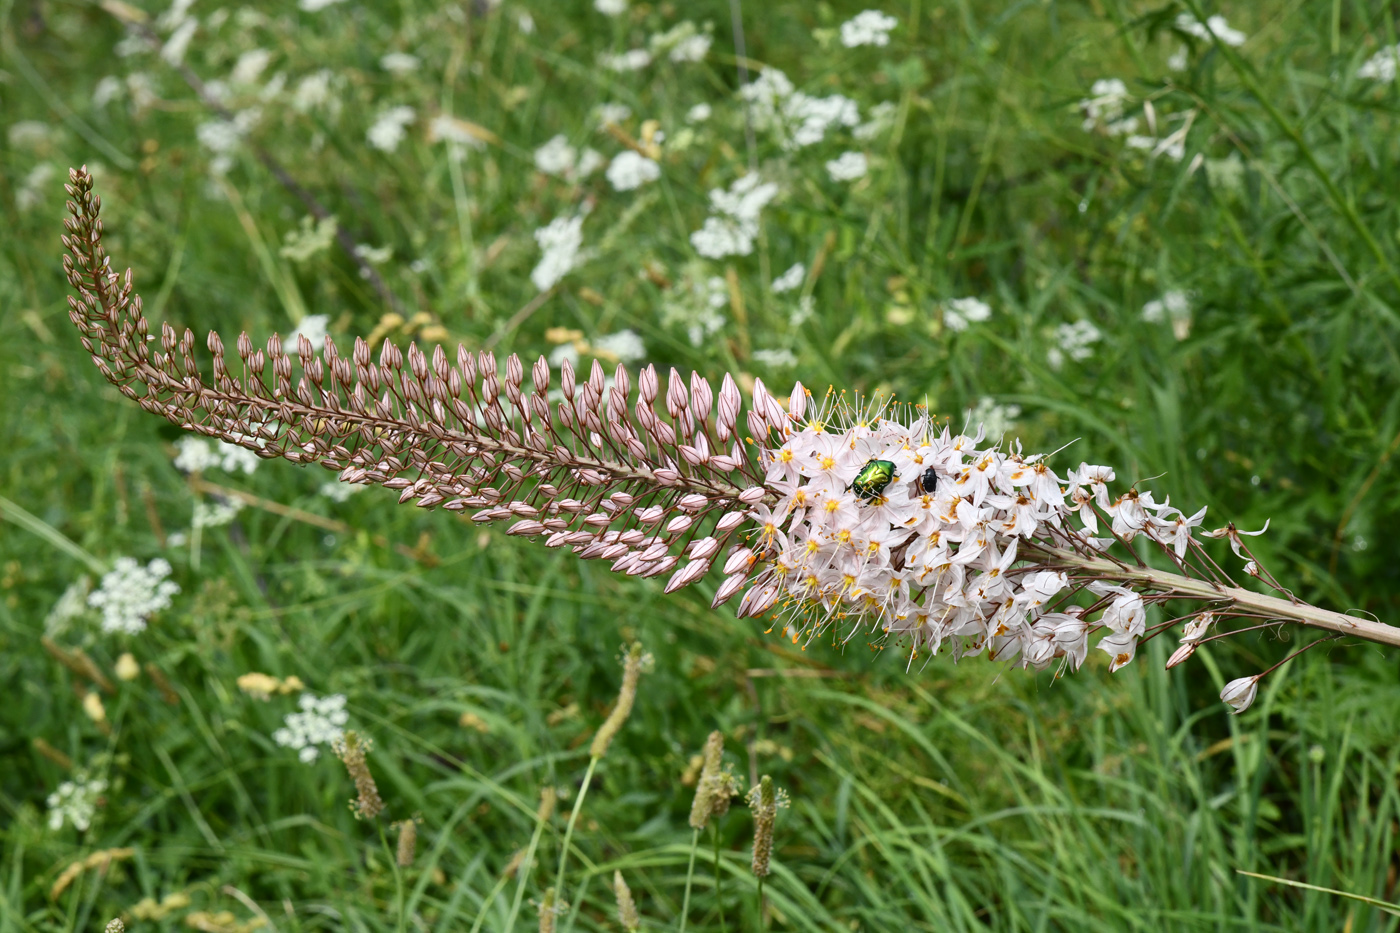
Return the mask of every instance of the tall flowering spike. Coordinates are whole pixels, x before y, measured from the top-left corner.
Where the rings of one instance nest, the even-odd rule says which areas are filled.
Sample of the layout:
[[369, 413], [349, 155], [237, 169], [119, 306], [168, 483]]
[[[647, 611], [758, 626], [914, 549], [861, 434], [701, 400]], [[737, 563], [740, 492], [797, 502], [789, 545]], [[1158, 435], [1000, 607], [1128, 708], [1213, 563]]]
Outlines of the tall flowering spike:
[[347, 731], [332, 741], [332, 749], [344, 764], [357, 789], [357, 798], [349, 804], [357, 819], [373, 819], [385, 808], [375, 781], [368, 767], [367, 756], [372, 749], [371, 740], [352, 731]]
[[[1115, 671], [1134, 662], [1138, 643], [1163, 629], [1148, 612], [1168, 600], [1184, 600], [1226, 619], [1279, 619], [1400, 647], [1400, 628], [1303, 604], [1261, 567], [1236, 524], [1201, 532], [1204, 510], [1188, 515], [1143, 488], [1112, 492], [1113, 469], [1084, 463], [1061, 471], [1012, 445], [986, 445], [980, 424], [969, 435], [937, 430], [925, 412], [881, 403], [850, 407], [833, 391], [814, 412], [801, 382], [782, 405], [758, 379], [747, 412], [734, 378], [725, 374], [716, 398], [704, 377], [671, 371], [664, 386], [651, 366], [633, 379], [620, 367], [610, 387], [596, 359], [583, 383], [566, 360], [560, 367], [560, 402], [550, 403], [548, 365], [533, 364], [534, 392], [526, 398], [523, 363], [513, 355], [502, 370], [490, 352], [425, 353], [384, 341], [377, 364], [361, 338], [346, 361], [329, 340], [320, 358], [298, 340], [299, 375], [277, 334], [261, 350], [244, 334], [235, 343], [239, 363], [230, 366], [218, 334], [208, 337], [210, 378], [196, 358], [195, 337], [162, 324], [156, 341], [131, 276], [115, 273], [103, 246], [99, 204], [86, 168], [70, 171], [63, 268], [77, 295], [69, 299], [71, 319], [99, 371], [127, 398], [184, 429], [274, 458], [336, 470], [341, 481], [393, 489], [402, 503], [454, 511], [608, 564], [619, 574], [662, 579], [667, 592], [697, 583], [722, 565], [715, 606], [736, 598], [740, 617], [771, 614], [794, 642], [828, 636], [840, 643], [865, 632], [906, 645], [910, 663], [942, 651], [1038, 669], [1057, 664], [1075, 671], [1097, 646]], [[1222, 537], [1245, 574], [1280, 593], [1274, 596], [1243, 588], [1206, 552], [1202, 538]], [[1144, 538], [1158, 570], [1134, 548]]]
[[614, 872], [613, 886], [617, 908], [619, 924], [626, 933], [636, 933], [640, 928], [640, 919], [633, 896], [620, 871]]
[[716, 729], [709, 734], [702, 755], [702, 768], [697, 780], [689, 822], [694, 830], [704, 829], [715, 810], [719, 776], [721, 772], [721, 762], [723, 751], [723, 733]]
[[759, 784], [750, 789], [747, 800], [753, 814], [755, 828], [751, 868], [755, 877], [761, 879], [770, 874], [772, 850], [777, 811], [789, 805], [786, 791], [776, 788], [770, 776], [763, 775]]
[[595, 736], [590, 748], [590, 757], [599, 759], [604, 757], [613, 739], [628, 717], [634, 704], [640, 676], [648, 660], [640, 643], [633, 643], [624, 662], [624, 675], [617, 702], [613, 709]]
[[395, 823], [398, 830], [398, 835], [396, 851], [396, 865], [400, 867], [407, 867], [412, 865], [415, 857], [417, 836], [416, 820], [408, 819]]

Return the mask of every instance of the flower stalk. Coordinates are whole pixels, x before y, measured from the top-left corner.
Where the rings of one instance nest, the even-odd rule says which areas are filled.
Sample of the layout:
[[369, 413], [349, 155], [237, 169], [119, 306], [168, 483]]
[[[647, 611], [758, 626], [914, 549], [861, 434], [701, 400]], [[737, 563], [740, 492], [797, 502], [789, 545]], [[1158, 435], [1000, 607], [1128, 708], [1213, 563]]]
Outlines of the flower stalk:
[[[955, 660], [978, 655], [1016, 667], [1079, 669], [1094, 637], [1115, 672], [1133, 661], [1139, 643], [1170, 626], [1147, 627], [1147, 607], [1172, 601], [1193, 604], [1187, 636], [1171, 663], [1190, 657], [1208, 618], [1218, 627], [1239, 620], [1293, 624], [1400, 647], [1400, 628], [1308, 605], [1288, 591], [1256, 560], [1235, 524], [1203, 532], [1204, 508], [1190, 516], [1136, 485], [1113, 496], [1114, 470], [1085, 463], [1062, 474], [1017, 443], [983, 445], [984, 432], [954, 434], [918, 408], [860, 407], [832, 394], [809, 412], [809, 393], [799, 382], [782, 402], [757, 379], [747, 404], [729, 374], [716, 393], [704, 376], [646, 368], [635, 377], [622, 365], [609, 378], [596, 360], [585, 378], [564, 362], [557, 382], [543, 357], [526, 370], [515, 354], [501, 363], [491, 353], [383, 345], [376, 363], [360, 338], [346, 357], [329, 336], [320, 351], [303, 336], [290, 348], [275, 334], [260, 348], [244, 333], [230, 362], [218, 333], [208, 334], [209, 360], [197, 361], [195, 334], [162, 324], [154, 334], [128, 272], [115, 273], [103, 246], [99, 203], [86, 168], [69, 171], [64, 267], [72, 287], [70, 317], [99, 370], [126, 397], [188, 431], [234, 443], [263, 456], [336, 470], [341, 481], [395, 489], [401, 502], [467, 514], [477, 523], [509, 522], [506, 534], [540, 539], [630, 576], [664, 577], [667, 594], [721, 572], [713, 606], [738, 598], [739, 617], [767, 616], [796, 643], [827, 637], [842, 644], [863, 631], [904, 646], [910, 663], [946, 650]], [[1224, 539], [1246, 573], [1280, 596], [1241, 587], [1204, 547], [1204, 538]]]

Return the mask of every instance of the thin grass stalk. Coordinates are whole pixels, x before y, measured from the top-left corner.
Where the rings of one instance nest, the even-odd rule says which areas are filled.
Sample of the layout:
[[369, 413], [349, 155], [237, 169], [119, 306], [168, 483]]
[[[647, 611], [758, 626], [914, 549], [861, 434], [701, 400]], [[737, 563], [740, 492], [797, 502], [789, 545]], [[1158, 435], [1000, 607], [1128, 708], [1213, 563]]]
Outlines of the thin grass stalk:
[[688, 864], [679, 929], [679, 933], [684, 933], [687, 928], [689, 909], [700, 830], [694, 829]]
[[[546, 787], [541, 794], [541, 802], [536, 815], [536, 824], [525, 854], [517, 868], [517, 888], [504, 929], [513, 931], [524, 897], [524, 893], [534, 861], [534, 856], [544, 829], [553, 813], [556, 797], [553, 787]], [[479, 929], [481, 921], [485, 916], [486, 904], [473, 927], [473, 931]]]
[[566, 868], [567, 859], [575, 826], [582, 809], [595, 770], [600, 758], [591, 756], [580, 790], [570, 814], [562, 842], [554, 889], [561, 892]]
[[712, 826], [714, 857], [715, 897], [722, 931], [727, 930], [722, 897], [722, 887], [720, 857], [721, 857], [718, 820]]

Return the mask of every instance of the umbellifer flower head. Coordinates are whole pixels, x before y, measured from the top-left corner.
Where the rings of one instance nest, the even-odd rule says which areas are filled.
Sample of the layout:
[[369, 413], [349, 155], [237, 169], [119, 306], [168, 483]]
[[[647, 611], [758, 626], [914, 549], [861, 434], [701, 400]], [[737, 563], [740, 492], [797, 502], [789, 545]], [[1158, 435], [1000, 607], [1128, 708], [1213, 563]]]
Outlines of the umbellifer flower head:
[[[906, 646], [910, 663], [945, 650], [956, 660], [973, 655], [1020, 667], [1078, 669], [1092, 643], [1108, 654], [1113, 671], [1132, 663], [1139, 643], [1173, 623], [1151, 624], [1149, 609], [1170, 600], [1188, 600], [1224, 619], [1276, 619], [1400, 646], [1399, 628], [1306, 605], [1259, 565], [1235, 524], [1197, 534], [1205, 513], [1187, 515], [1147, 488], [1110, 489], [1115, 470], [1086, 462], [1068, 470], [971, 426], [957, 433], [920, 408], [850, 405], [833, 393], [809, 413], [808, 391], [798, 382], [784, 404], [757, 379], [747, 406], [732, 376], [725, 375], [717, 393], [704, 376], [618, 366], [610, 380], [596, 359], [585, 378], [564, 360], [557, 388], [543, 356], [533, 364], [527, 386], [523, 360], [436, 346], [429, 352], [384, 341], [377, 364], [363, 339], [344, 357], [329, 335], [318, 350], [303, 333], [293, 349], [273, 334], [262, 349], [240, 334], [232, 368], [218, 333], [208, 334], [211, 377], [197, 364], [193, 332], [152, 334], [131, 277], [111, 270], [89, 173], [70, 171], [65, 270], [74, 289], [69, 315], [98, 368], [127, 398], [189, 431], [276, 458], [338, 470], [341, 482], [392, 488], [402, 502], [469, 514], [478, 523], [508, 522], [507, 534], [538, 538], [631, 576], [664, 577], [667, 594], [722, 570], [714, 606], [737, 598], [739, 616], [770, 616], [798, 643], [825, 636], [841, 644], [863, 632]], [[1239, 587], [1201, 544], [1206, 537], [1224, 538], [1249, 573], [1282, 597]], [[777, 190], [753, 181], [714, 198], [717, 209], [747, 220]], [[984, 320], [988, 306], [968, 299], [945, 308], [945, 323]], [[1148, 565], [1138, 550], [1150, 550], [1163, 570]]]

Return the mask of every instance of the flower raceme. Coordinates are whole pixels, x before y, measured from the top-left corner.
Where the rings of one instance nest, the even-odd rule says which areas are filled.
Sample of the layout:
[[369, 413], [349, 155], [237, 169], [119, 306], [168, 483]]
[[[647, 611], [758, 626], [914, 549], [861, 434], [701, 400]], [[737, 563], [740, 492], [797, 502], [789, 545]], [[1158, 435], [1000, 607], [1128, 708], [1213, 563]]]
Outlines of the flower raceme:
[[[1234, 525], [1198, 536], [1225, 537], [1247, 572], [1285, 595], [1277, 597], [1241, 588], [1206, 553], [1197, 535], [1205, 510], [1188, 515], [1146, 490], [1109, 491], [1113, 469], [1085, 464], [1061, 476], [1042, 458], [937, 425], [920, 409], [860, 411], [835, 396], [814, 407], [800, 382], [783, 404], [757, 380], [747, 407], [733, 378], [726, 374], [717, 394], [703, 376], [671, 371], [664, 384], [653, 366], [634, 376], [619, 365], [610, 385], [598, 361], [582, 379], [565, 360], [553, 392], [548, 361], [536, 361], [527, 387], [522, 360], [458, 349], [453, 361], [440, 345], [429, 354], [384, 342], [377, 364], [360, 338], [347, 358], [327, 336], [320, 354], [303, 335], [295, 348], [300, 376], [277, 334], [262, 349], [240, 334], [236, 376], [217, 333], [208, 334], [211, 378], [200, 371], [192, 331], [152, 334], [129, 270], [122, 277], [111, 269], [90, 174], [71, 170], [64, 270], [78, 294], [69, 313], [97, 367], [126, 397], [188, 431], [234, 444], [257, 455], [334, 469], [342, 482], [393, 488], [402, 502], [466, 513], [477, 523], [507, 522], [510, 535], [539, 538], [632, 576], [664, 577], [668, 593], [721, 571], [715, 607], [739, 596], [739, 616], [773, 615], [796, 642], [829, 636], [842, 643], [864, 630], [907, 644], [911, 661], [947, 648], [955, 659], [975, 655], [1030, 668], [1081, 666], [1092, 644], [1107, 653], [1114, 671], [1131, 662], [1141, 641], [1192, 615], [1191, 650], [1204, 638], [1198, 611], [1148, 628], [1148, 606], [1174, 599], [1195, 602], [1217, 619], [1279, 619], [1400, 646], [1400, 629], [1301, 604], [1262, 570]], [[1139, 554], [1138, 537], [1155, 547], [1171, 571], [1148, 567]], [[1249, 702], [1232, 690], [1227, 702], [1242, 710]]]

